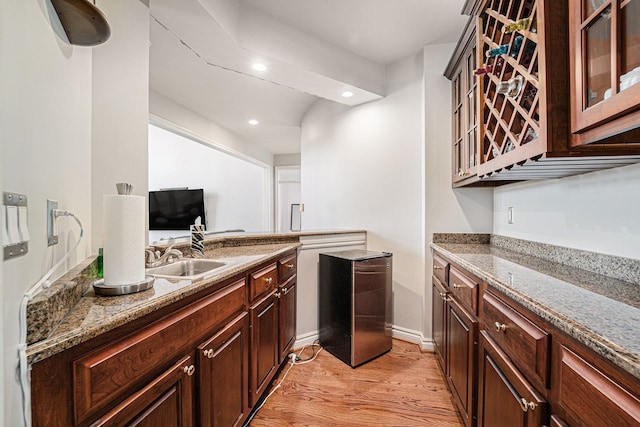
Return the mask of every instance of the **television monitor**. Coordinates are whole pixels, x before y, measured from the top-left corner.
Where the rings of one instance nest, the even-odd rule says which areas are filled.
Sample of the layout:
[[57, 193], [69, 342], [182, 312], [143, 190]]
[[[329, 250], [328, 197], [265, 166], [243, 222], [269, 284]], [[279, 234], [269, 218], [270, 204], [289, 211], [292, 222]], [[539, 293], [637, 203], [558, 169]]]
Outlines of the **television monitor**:
[[190, 225], [194, 224], [197, 217], [200, 216], [202, 224], [206, 224], [204, 204], [203, 189], [171, 189], [171, 190], [149, 191], [149, 230], [189, 230]]

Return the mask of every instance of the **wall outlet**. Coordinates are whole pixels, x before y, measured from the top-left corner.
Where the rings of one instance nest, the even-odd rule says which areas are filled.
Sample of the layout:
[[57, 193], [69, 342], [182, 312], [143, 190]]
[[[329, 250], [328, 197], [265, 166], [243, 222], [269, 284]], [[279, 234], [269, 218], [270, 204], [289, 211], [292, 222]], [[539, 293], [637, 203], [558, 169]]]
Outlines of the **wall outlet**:
[[507, 214], [508, 220], [508, 224], [514, 224], [514, 208], [512, 207], [508, 207], [508, 216]]
[[58, 201], [52, 200], [47, 199], [47, 245], [50, 246], [58, 244], [58, 237], [57, 222], [52, 210], [57, 209], [59, 205]]

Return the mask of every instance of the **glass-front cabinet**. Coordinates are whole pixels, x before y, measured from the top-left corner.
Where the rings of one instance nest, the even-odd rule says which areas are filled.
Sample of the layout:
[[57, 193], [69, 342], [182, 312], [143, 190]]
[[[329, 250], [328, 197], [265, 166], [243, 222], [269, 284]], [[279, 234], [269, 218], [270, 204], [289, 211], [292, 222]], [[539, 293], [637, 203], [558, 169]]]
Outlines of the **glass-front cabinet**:
[[569, 2], [570, 22], [570, 58], [571, 74], [574, 79], [571, 90], [572, 106], [571, 130], [573, 135], [571, 144], [573, 148], [593, 143], [617, 143], [640, 142], [640, 0], [576, 0]]
[[452, 157], [452, 181], [454, 186], [466, 184], [477, 175], [479, 129], [478, 116], [478, 93], [476, 73], [477, 61], [477, 54], [475, 24], [474, 19], [469, 19], [465, 32], [458, 45], [460, 54], [455, 56], [456, 61], [449, 64], [448, 75], [452, 82], [452, 140], [453, 144]]

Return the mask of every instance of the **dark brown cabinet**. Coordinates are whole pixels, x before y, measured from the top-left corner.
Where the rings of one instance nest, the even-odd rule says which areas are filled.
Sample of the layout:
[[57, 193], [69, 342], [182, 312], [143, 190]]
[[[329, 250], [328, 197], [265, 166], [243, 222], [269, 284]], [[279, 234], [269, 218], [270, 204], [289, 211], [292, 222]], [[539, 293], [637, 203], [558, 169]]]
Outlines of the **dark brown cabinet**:
[[569, 16], [571, 75], [574, 79], [571, 89], [571, 129], [573, 136], [572, 147], [577, 148], [593, 143], [618, 144], [629, 142], [640, 143], [640, 45], [640, 0], [600, 0], [596, 1], [569, 1]]
[[[476, 410], [476, 367], [478, 324], [477, 318], [465, 308], [450, 290], [452, 283], [442, 283], [438, 277], [449, 277], [449, 282], [456, 280], [455, 284], [460, 281], [461, 273], [456, 274], [456, 269], [439, 258], [435, 258], [434, 263], [434, 273], [432, 281], [433, 336], [437, 359], [442, 367], [454, 400], [467, 427], [475, 426]], [[471, 279], [465, 277], [465, 283], [472, 283]]]
[[[640, 425], [640, 381], [612, 364], [552, 325], [534, 314], [468, 271], [435, 254], [433, 282], [433, 335], [436, 354], [462, 418], [467, 426], [490, 427], [532, 427], [547, 426], [562, 427], [633, 426]], [[478, 289], [478, 317], [473, 315], [475, 309], [473, 294], [471, 298], [463, 296], [471, 289]], [[455, 283], [465, 292], [456, 294], [452, 290]], [[448, 283], [442, 283], [440, 277], [448, 279]]]
[[446, 326], [447, 304], [448, 299], [447, 292], [444, 286], [435, 275], [432, 278], [432, 313], [433, 339], [436, 356], [442, 370], [446, 373]]
[[275, 290], [251, 307], [249, 311], [251, 320], [251, 357], [250, 402], [251, 406], [255, 405], [259, 398], [269, 386], [271, 381], [275, 374], [279, 365], [278, 336], [278, 301]]
[[279, 298], [279, 362], [284, 361], [291, 350], [295, 341], [296, 335], [296, 282], [296, 275], [293, 275], [279, 286], [278, 294]]
[[210, 339], [198, 347], [198, 372], [200, 401], [199, 408], [200, 426], [239, 426], [249, 413], [248, 374], [249, 316], [243, 313]]
[[[93, 425], [206, 426], [240, 426], [246, 421], [253, 406], [267, 389], [295, 340], [296, 288], [296, 251], [290, 251], [281, 257], [264, 263], [175, 304], [170, 305], [35, 364], [32, 371], [32, 422], [34, 426], [60, 425], [79, 426]], [[286, 280], [279, 280], [281, 270]]]
[[164, 372], [140, 390], [129, 397], [112, 410], [92, 424], [92, 426], [117, 426], [130, 425], [154, 427], [161, 425], [187, 427], [194, 425], [192, 412], [193, 374], [195, 370], [191, 356], [185, 356], [170, 369]]
[[478, 398], [478, 427], [539, 427], [546, 425], [548, 406], [546, 401], [524, 378], [506, 356], [483, 330], [480, 339], [480, 356]]
[[478, 106], [478, 80], [475, 75], [477, 60], [475, 20], [470, 18], [465, 28], [464, 33], [458, 46], [459, 52], [449, 64], [446, 73], [450, 77], [452, 84], [452, 133], [453, 137], [452, 178], [454, 185], [461, 185], [474, 179], [477, 173], [478, 154], [477, 149], [479, 139]]
[[637, 0], [560, 1], [556, 0], [468, 0], [463, 11], [473, 13], [444, 74], [452, 81], [452, 129], [453, 187], [472, 185], [498, 185], [520, 180], [556, 178], [635, 163], [640, 161], [640, 64], [640, 7]]
[[475, 370], [478, 326], [477, 320], [457, 303], [455, 299], [450, 299], [447, 308], [446, 348], [447, 362], [447, 369], [446, 374], [449, 385], [462, 417], [467, 427], [475, 425], [475, 382], [476, 374]]

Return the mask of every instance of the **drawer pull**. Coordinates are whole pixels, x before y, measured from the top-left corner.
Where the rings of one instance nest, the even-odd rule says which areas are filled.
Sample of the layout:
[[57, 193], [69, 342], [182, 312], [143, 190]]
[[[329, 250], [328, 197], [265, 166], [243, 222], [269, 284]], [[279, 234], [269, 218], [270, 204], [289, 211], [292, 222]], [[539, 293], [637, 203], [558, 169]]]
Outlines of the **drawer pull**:
[[526, 411], [531, 410], [532, 411], [536, 409], [537, 405], [535, 402], [531, 401], [532, 402], [526, 402], [528, 401], [524, 398], [521, 398], [520, 405], [523, 412], [528, 412]]
[[463, 287], [463, 285], [460, 285], [456, 283], [453, 283], [452, 287], [455, 289], [459, 289]]
[[292, 269], [294, 266], [294, 264], [286, 264], [286, 266], [287, 268]]
[[445, 268], [442, 266], [436, 265], [432, 268], [437, 271], [438, 270], [442, 270]]
[[195, 371], [195, 366], [193, 365], [189, 365], [191, 366], [187, 366], [183, 367], [183, 371], [189, 376], [191, 376], [193, 375]]
[[213, 350], [211, 349], [207, 349], [209, 350], [204, 350], [203, 355], [208, 358], [212, 358], [213, 356]]
[[273, 280], [273, 278], [271, 277], [267, 277], [264, 279], [267, 284], [271, 284]]
[[278, 292], [274, 295], [279, 299], [280, 299], [282, 295], [281, 292]]
[[502, 332], [506, 331], [507, 327], [506, 325], [502, 323], [502, 324], [498, 322], [495, 322], [495, 327], [498, 332], [502, 331]]
[[447, 293], [439, 292], [439, 294], [443, 300], [443, 301], [447, 302], [451, 300], [448, 296]]

